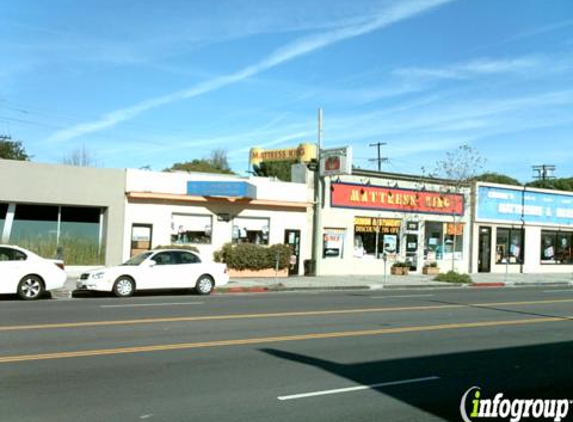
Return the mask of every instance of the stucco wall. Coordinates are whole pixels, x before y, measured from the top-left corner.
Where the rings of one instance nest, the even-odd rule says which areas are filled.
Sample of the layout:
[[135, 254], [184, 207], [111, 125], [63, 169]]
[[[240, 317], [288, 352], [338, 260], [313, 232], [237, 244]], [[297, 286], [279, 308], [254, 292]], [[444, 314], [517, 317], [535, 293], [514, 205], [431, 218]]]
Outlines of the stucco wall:
[[5, 160], [0, 160], [0, 201], [10, 203], [20, 203], [68, 206], [89, 206], [106, 208], [105, 234], [106, 244], [106, 265], [120, 263], [122, 256], [123, 234], [123, 225], [125, 206], [125, 170], [80, 167]]

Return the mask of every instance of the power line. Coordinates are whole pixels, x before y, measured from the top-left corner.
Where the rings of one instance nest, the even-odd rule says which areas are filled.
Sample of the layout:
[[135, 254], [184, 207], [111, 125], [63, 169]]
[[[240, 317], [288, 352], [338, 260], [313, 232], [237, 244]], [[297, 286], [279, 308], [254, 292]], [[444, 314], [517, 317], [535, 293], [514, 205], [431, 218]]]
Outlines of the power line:
[[369, 144], [370, 148], [376, 146], [377, 148], [377, 158], [369, 159], [369, 161], [373, 162], [377, 162], [378, 172], [382, 171], [381, 170], [381, 166], [382, 162], [387, 162], [389, 158], [385, 157], [381, 157], [381, 146], [384, 146], [388, 144], [384, 142], [376, 142], [378, 143]]
[[534, 172], [533, 178], [540, 180], [555, 179], [554, 173], [556, 169], [556, 165], [541, 164], [543, 165], [536, 165], [531, 167]]

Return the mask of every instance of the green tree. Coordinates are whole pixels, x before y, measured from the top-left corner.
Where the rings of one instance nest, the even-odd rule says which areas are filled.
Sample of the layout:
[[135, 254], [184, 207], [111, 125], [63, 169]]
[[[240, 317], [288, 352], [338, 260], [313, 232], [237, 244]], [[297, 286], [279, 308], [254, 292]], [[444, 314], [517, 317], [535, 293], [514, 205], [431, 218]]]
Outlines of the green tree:
[[2, 136], [0, 139], [0, 158], [3, 159], [15, 160], [24, 161], [29, 161], [31, 157], [26, 153], [21, 141], [13, 141], [10, 137]]
[[531, 182], [527, 183], [526, 186], [547, 189], [569, 191], [573, 191], [573, 177], [569, 178], [562, 178], [550, 179], [538, 180]]
[[502, 184], [520, 186], [522, 185], [518, 180], [509, 176], [493, 172], [487, 172], [482, 174], [475, 177], [474, 180], [477, 181], [485, 182]]
[[254, 166], [254, 173], [256, 176], [267, 177], [275, 177], [280, 180], [285, 181], [291, 181], [291, 166], [296, 162], [292, 161], [278, 161], [274, 162], [261, 162], [259, 166]]
[[200, 159], [194, 159], [191, 161], [174, 163], [170, 168], [163, 170], [166, 171], [178, 171], [197, 172], [210, 173], [231, 174], [235, 174], [231, 169], [228, 163], [227, 154], [225, 150], [217, 149], [212, 151], [209, 157]]

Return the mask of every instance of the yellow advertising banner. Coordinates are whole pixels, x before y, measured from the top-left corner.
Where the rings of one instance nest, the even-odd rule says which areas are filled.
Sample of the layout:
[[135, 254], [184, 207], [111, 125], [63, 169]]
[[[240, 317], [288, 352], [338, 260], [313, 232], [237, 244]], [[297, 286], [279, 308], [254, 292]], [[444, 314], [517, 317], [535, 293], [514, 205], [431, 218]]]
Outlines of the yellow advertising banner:
[[250, 150], [249, 161], [250, 165], [258, 166], [261, 162], [280, 161], [290, 161], [309, 162], [317, 158], [316, 144], [301, 144], [294, 148], [278, 149], [266, 150], [259, 148], [253, 148]]
[[355, 217], [354, 220], [355, 227], [355, 231], [364, 233], [369, 232], [378, 232], [388, 234], [398, 234], [400, 231], [401, 223], [400, 219], [383, 218], [369, 217]]
[[445, 223], [446, 228], [445, 233], [446, 231], [446, 235], [454, 235], [459, 236], [463, 235], [464, 223], [454, 223], [456, 224], [450, 223]]

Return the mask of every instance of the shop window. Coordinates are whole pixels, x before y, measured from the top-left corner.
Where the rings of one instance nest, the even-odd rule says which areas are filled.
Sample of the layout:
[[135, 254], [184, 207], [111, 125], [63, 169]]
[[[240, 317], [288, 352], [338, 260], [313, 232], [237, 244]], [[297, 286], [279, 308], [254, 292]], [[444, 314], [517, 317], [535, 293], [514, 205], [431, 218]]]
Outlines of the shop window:
[[57, 206], [29, 205], [24, 205], [18, 204], [16, 207], [10, 238], [11, 243], [23, 244], [33, 243], [39, 240], [46, 241], [56, 241], [58, 236], [58, 216], [59, 210]]
[[172, 244], [210, 244], [212, 241], [212, 216], [206, 215], [194, 215], [172, 214], [171, 226], [172, 230], [171, 239]]
[[325, 228], [323, 235], [323, 258], [343, 258], [344, 244], [345, 233], [346, 229], [336, 228]]
[[269, 244], [269, 218], [244, 218], [242, 217], [233, 219], [233, 231], [232, 235], [233, 243], [249, 243], [265, 245]]
[[424, 256], [425, 260], [429, 261], [457, 259], [462, 259], [463, 255], [463, 243], [464, 239], [463, 234], [464, 223], [459, 223], [425, 222], [425, 239]]
[[75, 240], [79, 239], [99, 244], [100, 230], [100, 224], [101, 208], [75, 207], [61, 207], [60, 239], [64, 241]]
[[496, 238], [496, 264], [519, 264], [523, 263], [523, 229], [507, 228], [498, 228]]
[[572, 253], [573, 232], [564, 232], [542, 231], [541, 240], [541, 263], [558, 264], [573, 264]]
[[8, 208], [8, 204], [4, 204], [0, 203], [0, 238], [2, 237], [3, 229], [4, 231], [4, 226], [6, 218]]
[[381, 258], [384, 253], [388, 255], [397, 255], [400, 251], [400, 235], [401, 219], [394, 219], [370, 217], [356, 217], [354, 221], [354, 256], [360, 258], [364, 257]]

